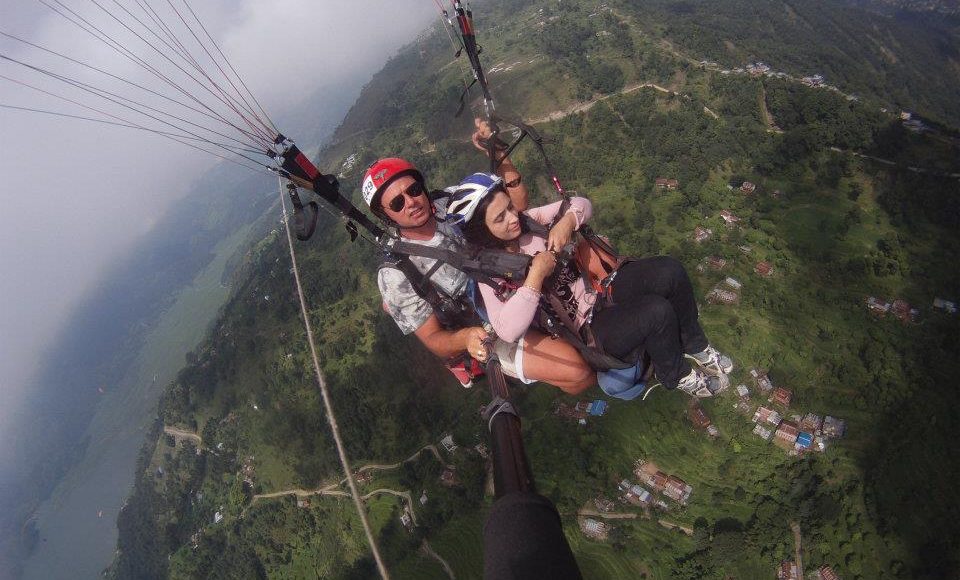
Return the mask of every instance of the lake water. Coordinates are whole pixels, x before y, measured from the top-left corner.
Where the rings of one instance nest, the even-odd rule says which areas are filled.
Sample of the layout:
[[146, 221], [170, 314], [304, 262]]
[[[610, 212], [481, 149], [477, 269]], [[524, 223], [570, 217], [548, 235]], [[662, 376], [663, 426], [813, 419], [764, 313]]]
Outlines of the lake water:
[[248, 225], [217, 245], [216, 257], [188, 288], [184, 289], [147, 338], [143, 348], [115, 392], [108, 392], [88, 431], [91, 442], [84, 457], [59, 485], [51, 498], [38, 508], [35, 521], [40, 539], [24, 567], [23, 580], [81, 580], [98, 578], [113, 559], [117, 540], [116, 518], [132, 488], [136, 461], [146, 430], [156, 414], [156, 403], [163, 389], [183, 366], [185, 354], [198, 344], [229, 295], [230, 289], [220, 284], [227, 260], [251, 232]]

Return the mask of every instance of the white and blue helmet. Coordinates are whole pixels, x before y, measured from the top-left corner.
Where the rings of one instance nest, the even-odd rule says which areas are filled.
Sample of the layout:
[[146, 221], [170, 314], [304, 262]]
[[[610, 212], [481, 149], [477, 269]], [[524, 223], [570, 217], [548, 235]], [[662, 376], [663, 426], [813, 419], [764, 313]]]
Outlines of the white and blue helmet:
[[469, 222], [479, 204], [490, 192], [503, 188], [503, 179], [497, 175], [482, 173], [474, 173], [463, 180], [459, 185], [445, 189], [452, 194], [447, 209], [447, 220], [454, 224], [465, 224]]

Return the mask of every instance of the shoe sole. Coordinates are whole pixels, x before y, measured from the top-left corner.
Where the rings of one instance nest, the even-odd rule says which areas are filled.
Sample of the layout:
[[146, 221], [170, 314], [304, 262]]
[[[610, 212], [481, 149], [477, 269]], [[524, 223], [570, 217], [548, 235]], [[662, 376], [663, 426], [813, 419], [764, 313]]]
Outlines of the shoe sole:
[[709, 375], [717, 377], [728, 374], [733, 371], [733, 366], [729, 367], [729, 370], [722, 370], [724, 369], [715, 370], [692, 355], [684, 354], [684, 356], [694, 362], [700, 370]]

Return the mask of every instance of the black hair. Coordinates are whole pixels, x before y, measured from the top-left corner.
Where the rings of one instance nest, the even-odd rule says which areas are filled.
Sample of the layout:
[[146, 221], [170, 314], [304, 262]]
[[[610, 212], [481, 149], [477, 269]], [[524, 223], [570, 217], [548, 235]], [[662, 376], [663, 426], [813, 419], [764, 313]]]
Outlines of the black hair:
[[[486, 225], [485, 219], [487, 210], [490, 204], [496, 193], [507, 193], [502, 187], [498, 187], [489, 193], [494, 195], [486, 195], [478, 204], [470, 220], [461, 229], [464, 238], [472, 245], [485, 248], [505, 248], [510, 241], [505, 241], [494, 236]], [[524, 233], [526, 230], [521, 219], [521, 233]]]

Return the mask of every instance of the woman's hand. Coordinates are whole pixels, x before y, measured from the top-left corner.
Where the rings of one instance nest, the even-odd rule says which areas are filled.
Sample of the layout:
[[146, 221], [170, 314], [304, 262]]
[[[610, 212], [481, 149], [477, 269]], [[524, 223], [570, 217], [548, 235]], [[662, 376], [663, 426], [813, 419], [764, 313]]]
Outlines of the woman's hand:
[[570, 241], [577, 225], [576, 218], [572, 213], [568, 213], [550, 230], [547, 240], [547, 248], [552, 251], [560, 253]]
[[[488, 140], [492, 138], [493, 132], [488, 122], [479, 118], [475, 118], [475, 130], [472, 135], [471, 140], [474, 146], [485, 154], [488, 154]], [[495, 147], [498, 151], [504, 149], [506, 145], [498, 139], [494, 143]]]
[[539, 291], [543, 282], [555, 269], [557, 262], [556, 255], [549, 251], [541, 252], [534, 256], [530, 266], [528, 274], [524, 284]]

